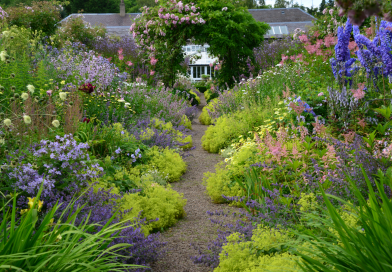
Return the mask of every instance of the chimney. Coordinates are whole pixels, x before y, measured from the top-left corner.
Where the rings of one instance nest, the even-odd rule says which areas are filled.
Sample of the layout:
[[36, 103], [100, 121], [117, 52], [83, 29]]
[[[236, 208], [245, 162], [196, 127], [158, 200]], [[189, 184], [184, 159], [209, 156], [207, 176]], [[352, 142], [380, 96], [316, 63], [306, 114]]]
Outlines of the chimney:
[[125, 15], [125, 7], [124, 0], [121, 0], [120, 7], [120, 16], [124, 17]]

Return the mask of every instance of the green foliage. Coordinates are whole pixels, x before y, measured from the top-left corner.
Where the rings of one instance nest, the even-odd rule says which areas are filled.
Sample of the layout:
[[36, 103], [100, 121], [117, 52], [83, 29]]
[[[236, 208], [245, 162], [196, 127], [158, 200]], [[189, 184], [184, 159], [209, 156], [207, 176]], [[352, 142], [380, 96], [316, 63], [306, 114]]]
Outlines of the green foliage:
[[260, 225], [253, 231], [253, 235], [250, 241], [246, 241], [237, 233], [232, 234], [226, 239], [228, 240], [227, 244], [223, 246], [223, 250], [220, 254], [220, 262], [218, 267], [213, 272], [227, 272], [232, 271], [245, 272], [282, 271], [302, 271], [296, 262], [301, 258], [288, 252], [288, 247], [283, 244], [291, 239], [286, 230], [270, 229], [261, 225]]
[[119, 3], [121, 2], [114, 0], [85, 0], [87, 1], [79, 0], [69, 0], [70, 5], [66, 6], [66, 10], [68, 14], [81, 12], [86, 13], [118, 13], [119, 11]]
[[61, 19], [60, 13], [61, 11], [60, 5], [65, 3], [61, 1], [39, 1], [35, 2], [32, 2], [31, 7], [26, 8], [26, 3], [21, 3], [16, 7], [11, 7], [5, 10], [10, 16], [6, 18], [10, 26], [14, 25], [19, 27], [30, 28], [33, 32], [38, 31], [42, 31], [43, 36], [48, 36], [53, 34], [57, 28], [57, 24]]
[[[146, 226], [146, 230], [149, 232], [162, 230], [173, 225], [181, 218], [185, 216], [185, 212], [183, 208], [187, 202], [182, 195], [170, 188], [170, 184], [166, 188], [154, 182], [152, 183], [146, 183], [143, 191], [138, 193], [124, 195], [121, 210], [127, 210], [132, 209], [129, 213], [125, 214], [123, 218], [125, 220], [131, 220], [141, 212], [141, 218], [146, 218], [149, 222]], [[157, 217], [160, 220], [156, 221]]]
[[233, 139], [237, 138], [241, 135], [245, 135], [255, 127], [261, 124], [265, 116], [264, 112], [260, 108], [254, 107], [235, 112], [232, 115], [228, 116], [225, 115], [220, 117], [216, 120], [215, 125], [208, 128], [202, 138], [202, 147], [209, 152], [214, 153], [218, 153], [220, 149], [228, 146]]
[[[210, 44], [208, 52], [217, 57], [223, 62], [219, 71], [218, 79], [220, 84], [228, 83], [230, 86], [234, 84], [233, 75], [236, 79], [242, 74], [247, 74], [248, 71], [245, 60], [249, 58], [253, 60], [253, 48], [259, 46], [269, 28], [268, 24], [256, 21], [246, 8], [229, 0], [206, 0], [197, 2], [201, 9], [201, 16], [206, 22], [203, 26], [195, 29], [193, 36], [198, 44]], [[221, 10], [227, 7], [227, 10]]]
[[55, 215], [59, 210], [61, 205], [56, 204], [49, 210], [45, 216], [40, 216], [40, 210], [42, 203], [39, 199], [42, 187], [35, 198], [29, 200], [29, 208], [18, 220], [16, 214], [16, 196], [12, 196], [12, 208], [8, 209], [11, 200], [6, 203], [2, 201], [1, 211], [3, 216], [0, 226], [0, 269], [5, 270], [10, 269], [20, 271], [59, 271], [82, 271], [87, 268], [91, 271], [122, 271], [140, 266], [117, 263], [118, 250], [132, 245], [126, 244], [117, 244], [113, 246], [108, 245], [117, 237], [116, 233], [122, 229], [122, 223], [108, 225], [118, 215], [114, 213], [110, 220], [96, 233], [91, 234], [91, 228], [97, 229], [98, 224], [87, 224], [89, 216], [77, 227], [73, 224], [83, 206], [73, 211], [73, 202], [64, 208], [56, 224]]
[[[392, 254], [390, 250], [392, 222], [392, 203], [390, 199], [390, 189], [392, 185], [392, 170], [390, 167], [385, 175], [379, 169], [378, 178], [376, 184], [378, 193], [374, 191], [372, 185], [362, 167], [362, 172], [366, 180], [369, 192], [367, 201], [363, 196], [360, 190], [356, 187], [355, 182], [348, 174], [347, 179], [350, 183], [356, 197], [359, 201], [358, 207], [338, 197], [326, 195], [322, 187], [320, 187], [328, 212], [326, 217], [314, 216], [311, 219], [320, 227], [324, 237], [317, 237], [313, 235], [301, 235], [319, 251], [314, 258], [307, 255], [309, 250], [299, 254], [304, 260], [302, 267], [305, 271], [391, 271]], [[345, 204], [350, 212], [351, 216], [344, 216], [332, 204], [329, 198], [333, 198]], [[327, 238], [332, 236], [332, 240]]]
[[146, 152], [146, 156], [148, 159], [147, 167], [151, 170], [156, 169], [163, 174], [168, 176], [168, 180], [171, 182], [179, 181], [181, 176], [186, 172], [187, 166], [185, 162], [181, 157], [175, 150], [168, 148], [163, 149], [156, 146], [154, 146]]
[[209, 89], [205, 91], [204, 94], [207, 104], [208, 103], [215, 98], [219, 97], [219, 93], [214, 91], [210, 89]]
[[218, 100], [217, 99], [213, 99], [209, 104], [204, 107], [203, 106], [202, 112], [199, 117], [199, 120], [201, 124], [206, 125], [210, 125], [212, 122], [212, 120], [209, 113], [212, 112], [214, 112], [214, 107], [218, 102]]
[[64, 46], [66, 41], [75, 42], [79, 42], [87, 45], [87, 46], [91, 45], [88, 43], [99, 37], [104, 38], [107, 32], [106, 28], [102, 25], [87, 26], [85, 22], [82, 17], [83, 15], [79, 14], [81, 15], [73, 16], [62, 22], [60, 27], [57, 28], [56, 33], [55, 43], [60, 47]]
[[226, 165], [223, 162], [215, 166], [216, 171], [215, 173], [207, 172], [204, 177], [203, 182], [206, 186], [207, 192], [211, 198], [213, 202], [218, 203], [222, 203], [227, 201], [223, 199], [222, 195], [229, 196], [242, 196], [247, 194], [244, 192], [242, 187], [235, 181], [239, 179], [242, 180], [244, 179], [244, 171], [252, 164], [257, 163], [257, 158], [256, 154], [258, 150], [257, 150], [255, 146], [248, 146], [240, 149], [231, 159], [231, 163]]

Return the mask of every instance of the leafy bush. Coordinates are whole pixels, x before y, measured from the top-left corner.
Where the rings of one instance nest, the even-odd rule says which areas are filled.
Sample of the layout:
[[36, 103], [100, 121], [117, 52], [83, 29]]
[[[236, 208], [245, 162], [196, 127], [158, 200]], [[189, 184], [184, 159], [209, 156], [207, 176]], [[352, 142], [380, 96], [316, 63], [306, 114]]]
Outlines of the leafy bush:
[[253, 108], [248, 108], [241, 111], [236, 112], [229, 116], [222, 116], [217, 119], [215, 125], [208, 128], [202, 138], [202, 148], [212, 153], [218, 153], [220, 149], [228, 146], [233, 139], [237, 138], [241, 135], [245, 135], [255, 127], [262, 124], [265, 114], [260, 108], [255, 107]]
[[225, 166], [223, 162], [219, 164], [215, 167], [216, 173], [206, 172], [203, 181], [206, 186], [207, 192], [211, 198], [213, 202], [218, 203], [226, 202], [227, 200], [221, 196], [242, 196], [243, 193], [240, 187], [235, 180], [236, 178], [243, 179], [243, 174], [246, 168], [258, 161], [258, 157], [256, 156], [257, 150], [255, 146], [246, 146], [240, 149], [240, 151], [235, 153], [231, 160], [231, 163]]
[[132, 209], [131, 213], [126, 213], [123, 217], [124, 220], [132, 220], [140, 211], [141, 213], [140, 218], [146, 218], [147, 222], [149, 222], [146, 226], [146, 230], [150, 232], [153, 231], [158, 231], [171, 226], [177, 222], [181, 218], [185, 216], [185, 212], [183, 208], [186, 203], [186, 199], [183, 198], [183, 195], [171, 189], [169, 184], [165, 189], [165, 187], [154, 182], [146, 184], [142, 192], [124, 195], [121, 207], [125, 211]]
[[146, 157], [148, 158], [148, 162], [146, 167], [151, 170], [156, 169], [163, 174], [168, 176], [168, 180], [171, 182], [179, 181], [181, 176], [186, 172], [187, 166], [185, 162], [178, 153], [174, 150], [166, 147], [164, 149], [154, 146], [146, 152]]
[[31, 7], [27, 6], [23, 3], [20, 3], [19, 6], [6, 9], [6, 12], [10, 15], [6, 18], [10, 26], [15, 25], [19, 27], [23, 27], [27, 29], [31, 28], [32, 31], [42, 31], [43, 35], [48, 36], [54, 34], [57, 27], [57, 23], [59, 22], [61, 18], [60, 13], [62, 9], [61, 1], [38, 1], [32, 3]]
[[243, 241], [239, 233], [231, 234], [227, 239], [227, 244], [223, 246], [223, 250], [220, 254], [220, 262], [218, 267], [213, 272], [238, 271], [256, 272], [269, 271], [302, 271], [297, 263], [300, 259], [300, 257], [290, 254], [287, 250], [288, 248], [281, 244], [291, 241], [291, 239], [286, 230], [270, 229], [261, 225], [260, 225], [253, 231], [253, 235], [250, 241]]

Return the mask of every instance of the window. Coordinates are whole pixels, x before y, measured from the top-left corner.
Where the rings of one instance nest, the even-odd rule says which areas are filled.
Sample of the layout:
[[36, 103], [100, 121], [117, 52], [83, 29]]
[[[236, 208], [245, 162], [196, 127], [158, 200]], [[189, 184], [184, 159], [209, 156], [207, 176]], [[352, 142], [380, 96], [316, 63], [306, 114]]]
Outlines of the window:
[[192, 52], [195, 52], [196, 48], [195, 46], [192, 46]]
[[186, 48], [188, 53], [189, 51], [190, 53], [191, 49], [188, 45]]
[[280, 27], [278, 26], [273, 26], [272, 29], [274, 30], [274, 34], [281, 34], [280, 29]]
[[280, 27], [282, 34], [289, 34], [287, 27], [288, 26], [280, 26]]
[[201, 78], [201, 68], [199, 65], [197, 68], [197, 74], [196, 78]]
[[207, 75], [210, 75], [211, 73], [211, 69], [210, 68], [212, 67], [208, 66], [207, 67]]

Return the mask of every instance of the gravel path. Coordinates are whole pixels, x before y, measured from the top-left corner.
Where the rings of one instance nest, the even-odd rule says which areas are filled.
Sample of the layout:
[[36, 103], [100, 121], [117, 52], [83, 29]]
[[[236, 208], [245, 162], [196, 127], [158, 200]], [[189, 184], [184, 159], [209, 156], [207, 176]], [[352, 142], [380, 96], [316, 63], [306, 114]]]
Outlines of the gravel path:
[[205, 186], [202, 185], [203, 173], [208, 171], [215, 172], [215, 165], [223, 159], [217, 154], [211, 154], [201, 148], [201, 138], [208, 126], [201, 125], [198, 120], [201, 110], [206, 104], [204, 96], [202, 94], [198, 115], [192, 123], [193, 133], [193, 143], [196, 148], [189, 153], [192, 155], [185, 158], [188, 164], [188, 169], [179, 182], [171, 184], [173, 189], [183, 194], [187, 201], [185, 209], [187, 215], [174, 226], [170, 228], [161, 235], [163, 241], [167, 242], [166, 248], [168, 253], [158, 262], [152, 265], [152, 272], [202, 272], [213, 271], [209, 268], [195, 265], [190, 258], [198, 253], [189, 243], [195, 244], [203, 248], [207, 248], [208, 242], [217, 237], [216, 227], [209, 221], [209, 216], [205, 213], [208, 211], [225, 210], [226, 211], [236, 209], [225, 205], [213, 204], [210, 199], [205, 193]]

